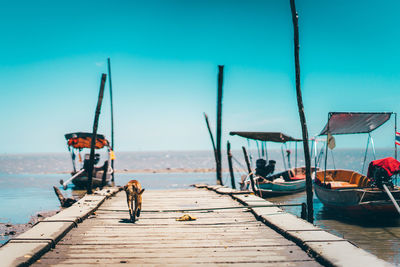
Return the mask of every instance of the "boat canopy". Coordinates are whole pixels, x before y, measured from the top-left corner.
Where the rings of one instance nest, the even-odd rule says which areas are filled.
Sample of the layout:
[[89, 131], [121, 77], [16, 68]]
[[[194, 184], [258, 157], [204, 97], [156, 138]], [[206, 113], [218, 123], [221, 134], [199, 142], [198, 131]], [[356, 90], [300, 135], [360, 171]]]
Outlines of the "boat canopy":
[[289, 141], [293, 141], [295, 142], [302, 141], [302, 139], [297, 139], [287, 135], [280, 132], [230, 132], [230, 135], [237, 135], [245, 138], [263, 141], [277, 142], [281, 143], [285, 143]]
[[391, 118], [392, 113], [378, 113], [344, 112], [330, 112], [328, 122], [324, 128], [319, 135], [326, 135], [328, 132], [333, 135], [344, 134], [350, 134], [369, 133], [379, 127]]
[[[91, 146], [91, 142], [93, 135], [92, 133], [80, 132], [75, 132], [77, 133], [73, 133], [65, 134], [65, 137], [68, 142], [68, 146], [71, 146], [78, 149], [86, 148], [90, 148]], [[104, 135], [98, 134], [96, 136], [96, 142], [95, 147], [96, 149], [100, 149], [104, 147], [105, 146], [109, 146], [109, 142], [105, 139]]]

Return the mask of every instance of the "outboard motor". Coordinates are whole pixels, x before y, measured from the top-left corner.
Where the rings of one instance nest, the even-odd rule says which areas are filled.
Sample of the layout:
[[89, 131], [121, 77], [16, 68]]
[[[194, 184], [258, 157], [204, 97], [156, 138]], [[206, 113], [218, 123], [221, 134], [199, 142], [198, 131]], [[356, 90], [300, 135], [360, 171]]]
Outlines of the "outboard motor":
[[266, 160], [265, 160], [261, 158], [256, 160], [256, 175], [260, 176], [264, 178], [265, 178], [267, 174], [265, 170], [266, 166]]
[[368, 172], [367, 176], [371, 179], [371, 186], [383, 189], [383, 184], [393, 189], [393, 176], [398, 173], [400, 173], [400, 162], [395, 159], [391, 157], [386, 158], [372, 161], [371, 161], [368, 168]]

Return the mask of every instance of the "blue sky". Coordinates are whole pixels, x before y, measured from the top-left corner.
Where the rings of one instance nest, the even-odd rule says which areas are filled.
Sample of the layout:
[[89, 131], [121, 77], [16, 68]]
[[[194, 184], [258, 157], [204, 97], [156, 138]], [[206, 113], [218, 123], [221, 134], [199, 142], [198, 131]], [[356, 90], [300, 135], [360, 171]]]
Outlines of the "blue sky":
[[[101, 74], [107, 71], [106, 58], [111, 57], [114, 98], [116, 151], [170, 150], [203, 150], [211, 148], [202, 113], [208, 114], [215, 130], [217, 71], [217, 64], [225, 64], [223, 124], [224, 132], [223, 145], [229, 137], [235, 150], [243, 144], [241, 138], [227, 136], [230, 130], [269, 131], [282, 131], [297, 137], [301, 137], [294, 83], [293, 34], [289, 1], [276, 0], [262, 1], [180, 1], [165, 0], [155, 1], [2, 1], [0, 12], [1, 37], [0, 48], [0, 123], [3, 129], [0, 134], [0, 153], [64, 152], [66, 148], [63, 134], [71, 131], [91, 131]], [[399, 1], [333, 1], [303, 0], [297, 2], [300, 31], [300, 55], [303, 98], [310, 135], [315, 135], [323, 128], [329, 111], [399, 111], [400, 63], [398, 10], [400, 5]], [[391, 147], [393, 143], [393, 120], [374, 134], [376, 147]], [[106, 90], [101, 117], [99, 132], [110, 135], [109, 96]], [[337, 138], [337, 147], [364, 147], [367, 139], [363, 137]]]

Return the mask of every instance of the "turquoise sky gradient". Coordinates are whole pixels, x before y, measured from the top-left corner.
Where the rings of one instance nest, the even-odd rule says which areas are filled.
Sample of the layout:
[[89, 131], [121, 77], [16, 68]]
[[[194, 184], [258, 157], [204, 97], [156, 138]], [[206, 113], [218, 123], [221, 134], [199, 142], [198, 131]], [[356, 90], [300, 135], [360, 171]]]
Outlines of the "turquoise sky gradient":
[[[51, 152], [65, 152], [64, 132], [91, 131], [101, 74], [107, 71], [106, 58], [111, 57], [114, 95], [116, 151], [152, 150], [203, 150], [211, 147], [202, 112], [208, 113], [215, 130], [217, 71], [217, 64], [225, 65], [223, 112], [224, 143], [229, 137], [235, 150], [243, 144], [241, 138], [228, 136], [229, 130], [282, 131], [296, 137], [301, 137], [294, 82], [293, 37], [289, 0], [248, 1], [222, 0], [204, 1], [161, 1], [2, 1], [0, 12], [1, 37], [0, 48], [0, 124], [3, 129], [0, 134], [0, 153]], [[398, 1], [344, 1], [298, 0], [296, 4], [299, 14], [301, 75], [304, 104], [310, 135], [315, 135], [323, 128], [329, 111], [389, 111], [400, 112], [400, 66]], [[392, 147], [394, 142], [392, 121], [375, 132], [375, 144], [379, 147]], [[99, 132], [110, 135], [109, 96], [106, 90], [101, 117]], [[365, 136], [337, 138], [337, 147], [364, 147], [366, 142]]]

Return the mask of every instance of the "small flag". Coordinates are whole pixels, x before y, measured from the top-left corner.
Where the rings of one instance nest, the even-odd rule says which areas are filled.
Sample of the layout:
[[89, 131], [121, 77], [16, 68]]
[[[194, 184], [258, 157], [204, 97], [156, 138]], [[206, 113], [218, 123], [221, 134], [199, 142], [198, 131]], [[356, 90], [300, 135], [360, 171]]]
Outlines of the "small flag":
[[110, 150], [110, 160], [115, 160], [115, 155], [113, 150]]
[[396, 132], [395, 141], [396, 145], [399, 145], [400, 147], [400, 132]]

